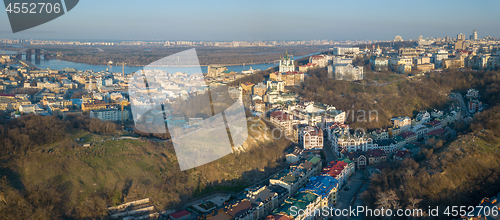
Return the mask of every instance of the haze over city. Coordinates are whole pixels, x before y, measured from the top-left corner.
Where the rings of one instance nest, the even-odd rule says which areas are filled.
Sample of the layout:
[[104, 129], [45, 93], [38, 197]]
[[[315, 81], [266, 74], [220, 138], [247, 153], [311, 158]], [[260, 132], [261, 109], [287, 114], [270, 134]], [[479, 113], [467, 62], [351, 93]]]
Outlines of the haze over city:
[[209, 220], [270, 220], [485, 219], [500, 220], [500, 32], [498, 28], [500, 1], [301, 1], [256, 1], [4, 0], [5, 13], [0, 12], [0, 219]]
[[81, 2], [72, 11], [53, 21], [16, 34], [12, 34], [6, 12], [0, 13], [0, 37], [6, 38], [67, 39], [92, 40], [98, 39], [115, 40], [186, 40], [227, 41], [240, 40], [249, 41], [272, 40], [313, 40], [318, 39], [341, 40], [389, 40], [400, 34], [405, 39], [415, 39], [421, 35], [425, 37], [438, 37], [453, 36], [459, 33], [468, 33], [475, 29], [480, 33], [479, 37], [491, 36], [496, 37], [500, 36], [500, 29], [496, 28], [500, 15], [497, 11], [500, 6], [498, 1], [393, 1], [388, 0], [378, 1], [315, 1], [311, 2], [295, 1], [142, 1], [105, 1], [90, 0]]

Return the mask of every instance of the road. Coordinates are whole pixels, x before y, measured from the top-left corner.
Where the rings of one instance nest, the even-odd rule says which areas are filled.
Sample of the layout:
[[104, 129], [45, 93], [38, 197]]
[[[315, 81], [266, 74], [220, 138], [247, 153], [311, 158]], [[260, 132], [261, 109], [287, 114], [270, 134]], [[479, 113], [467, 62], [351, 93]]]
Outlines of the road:
[[465, 104], [463, 96], [459, 93], [455, 93], [456, 95], [456, 99], [459, 101], [460, 107], [462, 110], [462, 115], [464, 118], [468, 116], [469, 116], [469, 112], [466, 110], [468, 109], [466, 105]]
[[[328, 141], [324, 141], [324, 146], [323, 151], [325, 154], [326, 158], [325, 158], [328, 163], [337, 159], [337, 158], [334, 154], [332, 150], [332, 147], [330, 142]], [[326, 137], [325, 140], [327, 139]]]
[[[350, 207], [353, 206], [352, 209], [356, 209], [357, 206], [362, 204], [362, 202], [359, 198], [359, 195], [368, 187], [368, 183], [363, 182], [366, 180], [365, 176], [364, 171], [357, 170], [353, 176], [349, 179], [343, 189], [339, 189], [337, 197], [337, 205], [333, 206], [337, 209], [344, 210], [344, 209], [349, 210]], [[343, 220], [351, 219], [353, 218], [360, 219], [359, 217], [345, 216], [341, 216], [339, 217], [331, 217], [328, 219]], [[349, 187], [351, 188], [348, 190], [343, 190]]]

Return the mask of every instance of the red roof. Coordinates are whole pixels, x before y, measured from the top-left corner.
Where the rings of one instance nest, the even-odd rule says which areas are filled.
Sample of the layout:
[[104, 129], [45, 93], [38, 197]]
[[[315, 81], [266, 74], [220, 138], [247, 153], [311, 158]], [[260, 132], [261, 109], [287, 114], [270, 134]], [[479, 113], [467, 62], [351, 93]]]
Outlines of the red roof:
[[325, 57], [320, 55], [315, 55], [310, 57], [312, 57], [312, 59], [325, 59]]
[[441, 128], [439, 129], [437, 129], [433, 131], [427, 133], [426, 135], [432, 136], [437, 135], [441, 135], [445, 133], [446, 131], [445, 129]]
[[432, 121], [431, 121], [428, 123], [434, 127], [438, 126], [442, 123], [440, 121], [434, 120]]
[[410, 151], [406, 151], [400, 150], [394, 155], [400, 158], [404, 158], [411, 155], [411, 152]]
[[341, 174], [343, 170], [347, 165], [347, 163], [343, 161], [332, 161], [327, 167], [323, 168], [322, 172], [323, 174], [327, 174], [335, 178], [340, 174]]
[[336, 122], [332, 124], [329, 129], [342, 128], [346, 128], [350, 127], [348, 125], [343, 123]]
[[369, 150], [365, 153], [370, 157], [373, 157], [382, 156], [386, 154], [384, 150], [378, 149], [372, 149], [374, 150]]
[[284, 215], [270, 215], [266, 217], [266, 220], [292, 220], [292, 219]]
[[191, 215], [191, 213], [190, 212], [186, 210], [184, 210], [174, 213], [170, 214], [170, 217], [175, 218], [173, 219], [177, 219], [185, 216]]
[[300, 67], [313, 66], [317, 65], [314, 63], [307, 63], [307, 64], [299, 66]]
[[417, 135], [415, 133], [411, 131], [406, 131], [408, 132], [405, 132], [398, 135], [406, 139], [406, 138]]
[[272, 118], [276, 118], [276, 119], [281, 121], [285, 121], [289, 120], [289, 115], [286, 113], [284, 113], [280, 111], [275, 111], [271, 113], [270, 117]]
[[0, 94], [0, 97], [15, 97], [15, 95], [11, 94]]

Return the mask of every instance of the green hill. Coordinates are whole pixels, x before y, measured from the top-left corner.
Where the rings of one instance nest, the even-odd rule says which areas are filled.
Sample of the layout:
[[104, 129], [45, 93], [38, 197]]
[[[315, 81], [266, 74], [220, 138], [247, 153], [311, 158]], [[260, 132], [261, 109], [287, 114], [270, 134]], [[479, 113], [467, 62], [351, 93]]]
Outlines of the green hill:
[[[176, 207], [191, 198], [215, 190], [221, 190], [238, 192], [254, 181], [280, 168], [280, 163], [284, 150], [290, 145], [286, 140], [271, 141], [271, 139], [253, 139], [244, 152], [231, 154], [216, 161], [187, 171], [180, 171], [172, 144], [168, 142], [162, 142], [143, 139], [132, 140], [116, 138], [121, 135], [131, 135], [122, 133], [98, 134], [85, 129], [70, 127], [72, 123], [49, 117], [29, 116], [17, 119], [2, 128], [2, 138], [7, 142], [24, 133], [29, 133], [30, 136], [45, 135], [46, 131], [26, 129], [26, 124], [49, 118], [45, 123], [59, 124], [64, 134], [60, 138], [38, 144], [22, 150], [1, 145], [3, 150], [0, 165], [0, 197], [0, 216], [19, 219], [55, 219], [66, 218], [75, 219], [107, 217], [107, 207], [131, 200], [150, 197], [159, 210]], [[257, 120], [254, 130], [268, 135], [263, 122]], [[19, 124], [21, 134], [11, 134], [18, 127], [12, 124]], [[249, 129], [251, 138], [259, 136]], [[83, 147], [87, 143], [92, 143], [91, 147]], [[84, 141], [74, 141], [80, 138]]]

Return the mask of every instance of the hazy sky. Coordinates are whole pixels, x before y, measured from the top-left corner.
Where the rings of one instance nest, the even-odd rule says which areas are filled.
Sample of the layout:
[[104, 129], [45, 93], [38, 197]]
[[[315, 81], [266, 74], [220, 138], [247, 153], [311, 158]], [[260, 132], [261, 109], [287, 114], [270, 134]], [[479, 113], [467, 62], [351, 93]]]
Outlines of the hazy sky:
[[13, 34], [5, 11], [0, 12], [0, 38], [80, 39], [150, 40], [154, 39], [169, 40], [194, 40], [217, 41], [248, 40], [252, 41], [265, 40], [306, 40], [319, 39], [342, 40], [388, 40], [399, 34], [405, 39], [414, 39], [421, 35], [425, 37], [455, 37], [459, 33], [464, 33], [468, 37], [475, 28], [480, 37], [490, 36], [500, 38], [500, 1], [495, 0], [475, 1], [459, 1], [455, 0], [445, 1], [416, 0], [412, 1], [390, 0], [381, 0], [311, 1], [260, 1], [256, 0], [250, 1], [189, 1], [143, 0], [139, 1], [123, 0], [81, 0], [77, 6], [67, 14], [40, 26]]

